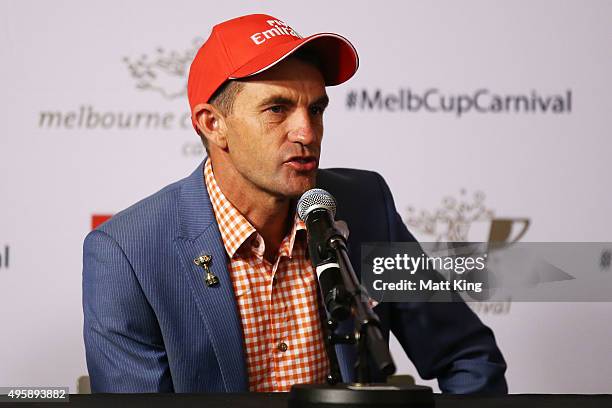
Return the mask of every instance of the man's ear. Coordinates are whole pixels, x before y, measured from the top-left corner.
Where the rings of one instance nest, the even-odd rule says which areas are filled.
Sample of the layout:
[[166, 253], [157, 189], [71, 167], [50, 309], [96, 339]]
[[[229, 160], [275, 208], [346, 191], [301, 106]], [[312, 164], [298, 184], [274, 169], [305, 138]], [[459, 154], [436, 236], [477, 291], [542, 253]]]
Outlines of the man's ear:
[[200, 132], [208, 141], [208, 147], [213, 145], [223, 150], [227, 149], [227, 138], [226, 136], [227, 128], [224, 115], [214, 106], [210, 104], [205, 103], [203, 104], [199, 104], [194, 107], [194, 115], [196, 119], [196, 123]]

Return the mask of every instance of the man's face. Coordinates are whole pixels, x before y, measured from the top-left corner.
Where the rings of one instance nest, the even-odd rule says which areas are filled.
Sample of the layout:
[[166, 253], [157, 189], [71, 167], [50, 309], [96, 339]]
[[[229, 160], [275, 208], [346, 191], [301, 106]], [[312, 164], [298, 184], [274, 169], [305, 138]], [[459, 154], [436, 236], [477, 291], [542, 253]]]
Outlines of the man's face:
[[295, 198], [315, 185], [316, 172], [318, 167], [323, 130], [323, 112], [328, 102], [323, 77], [317, 68], [312, 65], [293, 58], [289, 58], [274, 67], [246, 81], [234, 101], [232, 112], [226, 117], [227, 133], [227, 147], [230, 163], [236, 170], [239, 179], [237, 184], [262, 191], [279, 198]]

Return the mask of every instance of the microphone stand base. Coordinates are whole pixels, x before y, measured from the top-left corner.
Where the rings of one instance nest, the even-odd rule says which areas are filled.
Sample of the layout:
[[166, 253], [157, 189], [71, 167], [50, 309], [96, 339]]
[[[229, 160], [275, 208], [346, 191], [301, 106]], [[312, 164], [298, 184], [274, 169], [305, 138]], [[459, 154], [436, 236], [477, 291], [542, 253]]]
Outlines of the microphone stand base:
[[384, 408], [406, 407], [413, 408], [429, 408], [434, 407], [433, 393], [431, 387], [414, 385], [403, 385], [399, 386], [387, 384], [339, 384], [332, 386], [326, 385], [300, 384], [292, 386], [288, 401], [289, 408], [308, 408], [312, 407], [323, 408], [367, 407]]

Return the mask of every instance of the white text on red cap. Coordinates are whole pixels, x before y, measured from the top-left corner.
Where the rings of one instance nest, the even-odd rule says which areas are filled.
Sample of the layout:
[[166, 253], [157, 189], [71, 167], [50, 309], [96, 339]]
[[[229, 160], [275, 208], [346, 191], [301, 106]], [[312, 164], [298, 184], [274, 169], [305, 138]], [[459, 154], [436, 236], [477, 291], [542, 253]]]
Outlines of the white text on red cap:
[[257, 45], [263, 44], [266, 40], [276, 36], [285, 35], [290, 35], [298, 38], [302, 38], [298, 33], [282, 21], [278, 20], [267, 20], [267, 22], [272, 28], [261, 32], [257, 32], [250, 36], [251, 40]]

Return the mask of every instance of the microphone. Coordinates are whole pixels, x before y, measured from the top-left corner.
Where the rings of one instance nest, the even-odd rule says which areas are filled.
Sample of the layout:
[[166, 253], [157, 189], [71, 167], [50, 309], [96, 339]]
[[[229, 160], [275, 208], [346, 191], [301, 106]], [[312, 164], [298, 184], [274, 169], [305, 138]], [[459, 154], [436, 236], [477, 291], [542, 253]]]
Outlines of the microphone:
[[388, 345], [380, 330], [380, 319], [367, 303], [367, 291], [360, 284], [354, 272], [346, 251], [346, 239], [334, 222], [336, 202], [331, 194], [321, 189], [312, 189], [305, 192], [298, 201], [297, 210], [299, 216], [306, 224], [309, 252], [312, 264], [316, 269], [320, 288], [328, 315], [337, 321], [345, 320], [354, 312], [358, 332], [355, 336], [360, 354], [358, 369], [359, 383], [368, 382], [369, 374], [367, 354], [371, 355], [377, 368], [383, 375], [387, 376], [395, 373], [395, 366], [389, 351]]
[[345, 239], [343, 233], [336, 228], [334, 221], [336, 210], [336, 201], [330, 193], [322, 189], [315, 188], [307, 191], [300, 198], [297, 205], [298, 216], [306, 225], [309, 254], [316, 271], [323, 300], [326, 310], [331, 317], [338, 321], [344, 320], [350, 316], [351, 308], [351, 299], [343, 280], [335, 251], [327, 245], [331, 238]]

